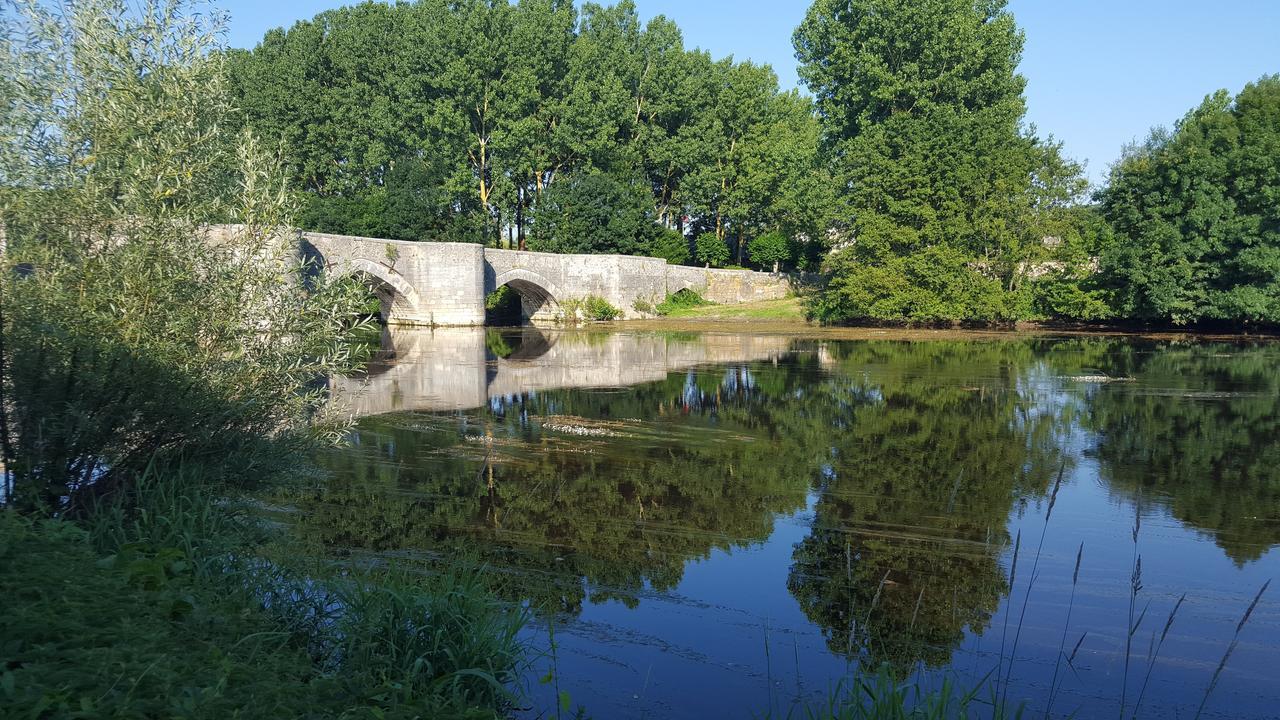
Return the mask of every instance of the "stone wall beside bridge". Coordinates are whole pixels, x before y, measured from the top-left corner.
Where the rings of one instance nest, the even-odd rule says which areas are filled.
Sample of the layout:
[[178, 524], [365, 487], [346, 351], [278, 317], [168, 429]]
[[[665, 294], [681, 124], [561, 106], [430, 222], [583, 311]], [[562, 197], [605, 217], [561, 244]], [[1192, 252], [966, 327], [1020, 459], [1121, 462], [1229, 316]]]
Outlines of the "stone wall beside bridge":
[[655, 304], [683, 289], [693, 290], [714, 303], [729, 304], [784, 298], [792, 291], [788, 276], [742, 270], [708, 269], [670, 265], [661, 259], [635, 256], [557, 254], [493, 249], [474, 244], [399, 241], [305, 232], [299, 238], [302, 253], [332, 274], [355, 276], [368, 284], [382, 298], [384, 316], [389, 324], [419, 326], [473, 326], [485, 323], [485, 297], [505, 284], [520, 295], [524, 319], [535, 324], [556, 322], [561, 316], [563, 303], [597, 295], [622, 311], [625, 319], [649, 317], [635, 307]]

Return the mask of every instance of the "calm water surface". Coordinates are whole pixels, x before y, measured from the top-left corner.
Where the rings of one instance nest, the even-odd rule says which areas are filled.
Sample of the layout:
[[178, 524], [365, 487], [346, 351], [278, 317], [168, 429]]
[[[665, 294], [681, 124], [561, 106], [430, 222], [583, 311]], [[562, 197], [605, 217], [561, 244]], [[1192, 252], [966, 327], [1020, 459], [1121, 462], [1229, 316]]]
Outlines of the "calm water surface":
[[[1143, 717], [1192, 717], [1240, 619], [1262, 585], [1280, 570], [1280, 345], [1091, 337], [889, 336], [860, 340], [744, 333], [576, 332], [468, 330], [395, 333], [392, 356], [361, 378], [334, 380], [333, 393], [361, 416], [350, 447], [322, 458], [334, 478], [304, 504], [297, 530], [329, 552], [415, 563], [465, 551], [493, 567], [501, 593], [529, 605], [536, 617], [525, 638], [544, 654], [527, 673], [528, 717], [555, 717], [556, 685], [538, 682], [554, 666], [559, 688], [596, 718], [751, 717], [820, 698], [860, 666], [888, 666], [899, 676], [934, 686], [946, 678], [971, 687], [996, 669], [1011, 676], [1011, 696], [1028, 699], [1030, 717], [1042, 717], [1059, 651], [1074, 658], [1060, 666], [1054, 716], [1119, 716], [1134, 560], [1140, 557], [1137, 593], [1127, 696], [1130, 709], [1150, 665], [1150, 651], [1180, 595], [1186, 597], [1159, 652], [1142, 705]], [[1280, 586], [1258, 603], [1208, 704], [1205, 717], [1280, 718]], [[1051, 494], [1060, 471], [1062, 480], [1046, 527]]]

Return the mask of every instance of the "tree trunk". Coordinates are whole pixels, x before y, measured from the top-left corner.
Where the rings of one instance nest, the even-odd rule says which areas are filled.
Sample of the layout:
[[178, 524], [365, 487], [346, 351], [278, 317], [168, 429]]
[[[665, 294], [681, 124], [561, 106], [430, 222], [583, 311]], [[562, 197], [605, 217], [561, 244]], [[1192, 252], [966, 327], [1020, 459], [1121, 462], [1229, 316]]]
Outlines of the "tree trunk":
[[516, 215], [516, 221], [517, 249], [521, 251], [526, 250], [526, 242], [524, 226], [524, 214], [525, 190], [522, 186], [517, 192]]

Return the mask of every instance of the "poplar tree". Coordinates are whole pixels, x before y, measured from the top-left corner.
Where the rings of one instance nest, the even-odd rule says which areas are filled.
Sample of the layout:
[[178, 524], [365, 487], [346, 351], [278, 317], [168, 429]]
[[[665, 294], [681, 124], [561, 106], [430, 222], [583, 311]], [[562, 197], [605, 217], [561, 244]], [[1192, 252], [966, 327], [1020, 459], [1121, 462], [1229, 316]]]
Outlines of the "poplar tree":
[[1023, 126], [1025, 81], [1017, 72], [1024, 40], [1003, 0], [816, 0], [794, 37], [801, 77], [814, 94], [824, 130], [824, 146], [834, 162], [834, 178], [852, 235], [828, 263], [834, 280], [816, 307], [824, 319], [1007, 320], [1025, 314], [1025, 299], [1019, 295], [1019, 266], [1030, 247], [1041, 240], [1034, 207], [1039, 197], [1036, 159], [1046, 147], [1056, 156], [1057, 146], [1039, 140]]

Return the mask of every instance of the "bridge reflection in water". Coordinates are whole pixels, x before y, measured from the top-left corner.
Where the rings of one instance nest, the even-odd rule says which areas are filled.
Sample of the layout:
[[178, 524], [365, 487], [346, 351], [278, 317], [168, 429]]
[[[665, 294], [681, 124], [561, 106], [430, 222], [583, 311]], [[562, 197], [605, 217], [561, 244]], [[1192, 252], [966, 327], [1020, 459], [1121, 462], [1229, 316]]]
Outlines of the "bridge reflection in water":
[[430, 329], [396, 328], [383, 334], [383, 349], [362, 375], [330, 379], [331, 399], [357, 418], [406, 411], [444, 411], [485, 407], [491, 399], [552, 389], [621, 387], [664, 380], [670, 372], [701, 365], [776, 360], [790, 350], [792, 337], [766, 335], [596, 332], [588, 330], [550, 330], [531, 327], [504, 329], [477, 327], [454, 327]]

